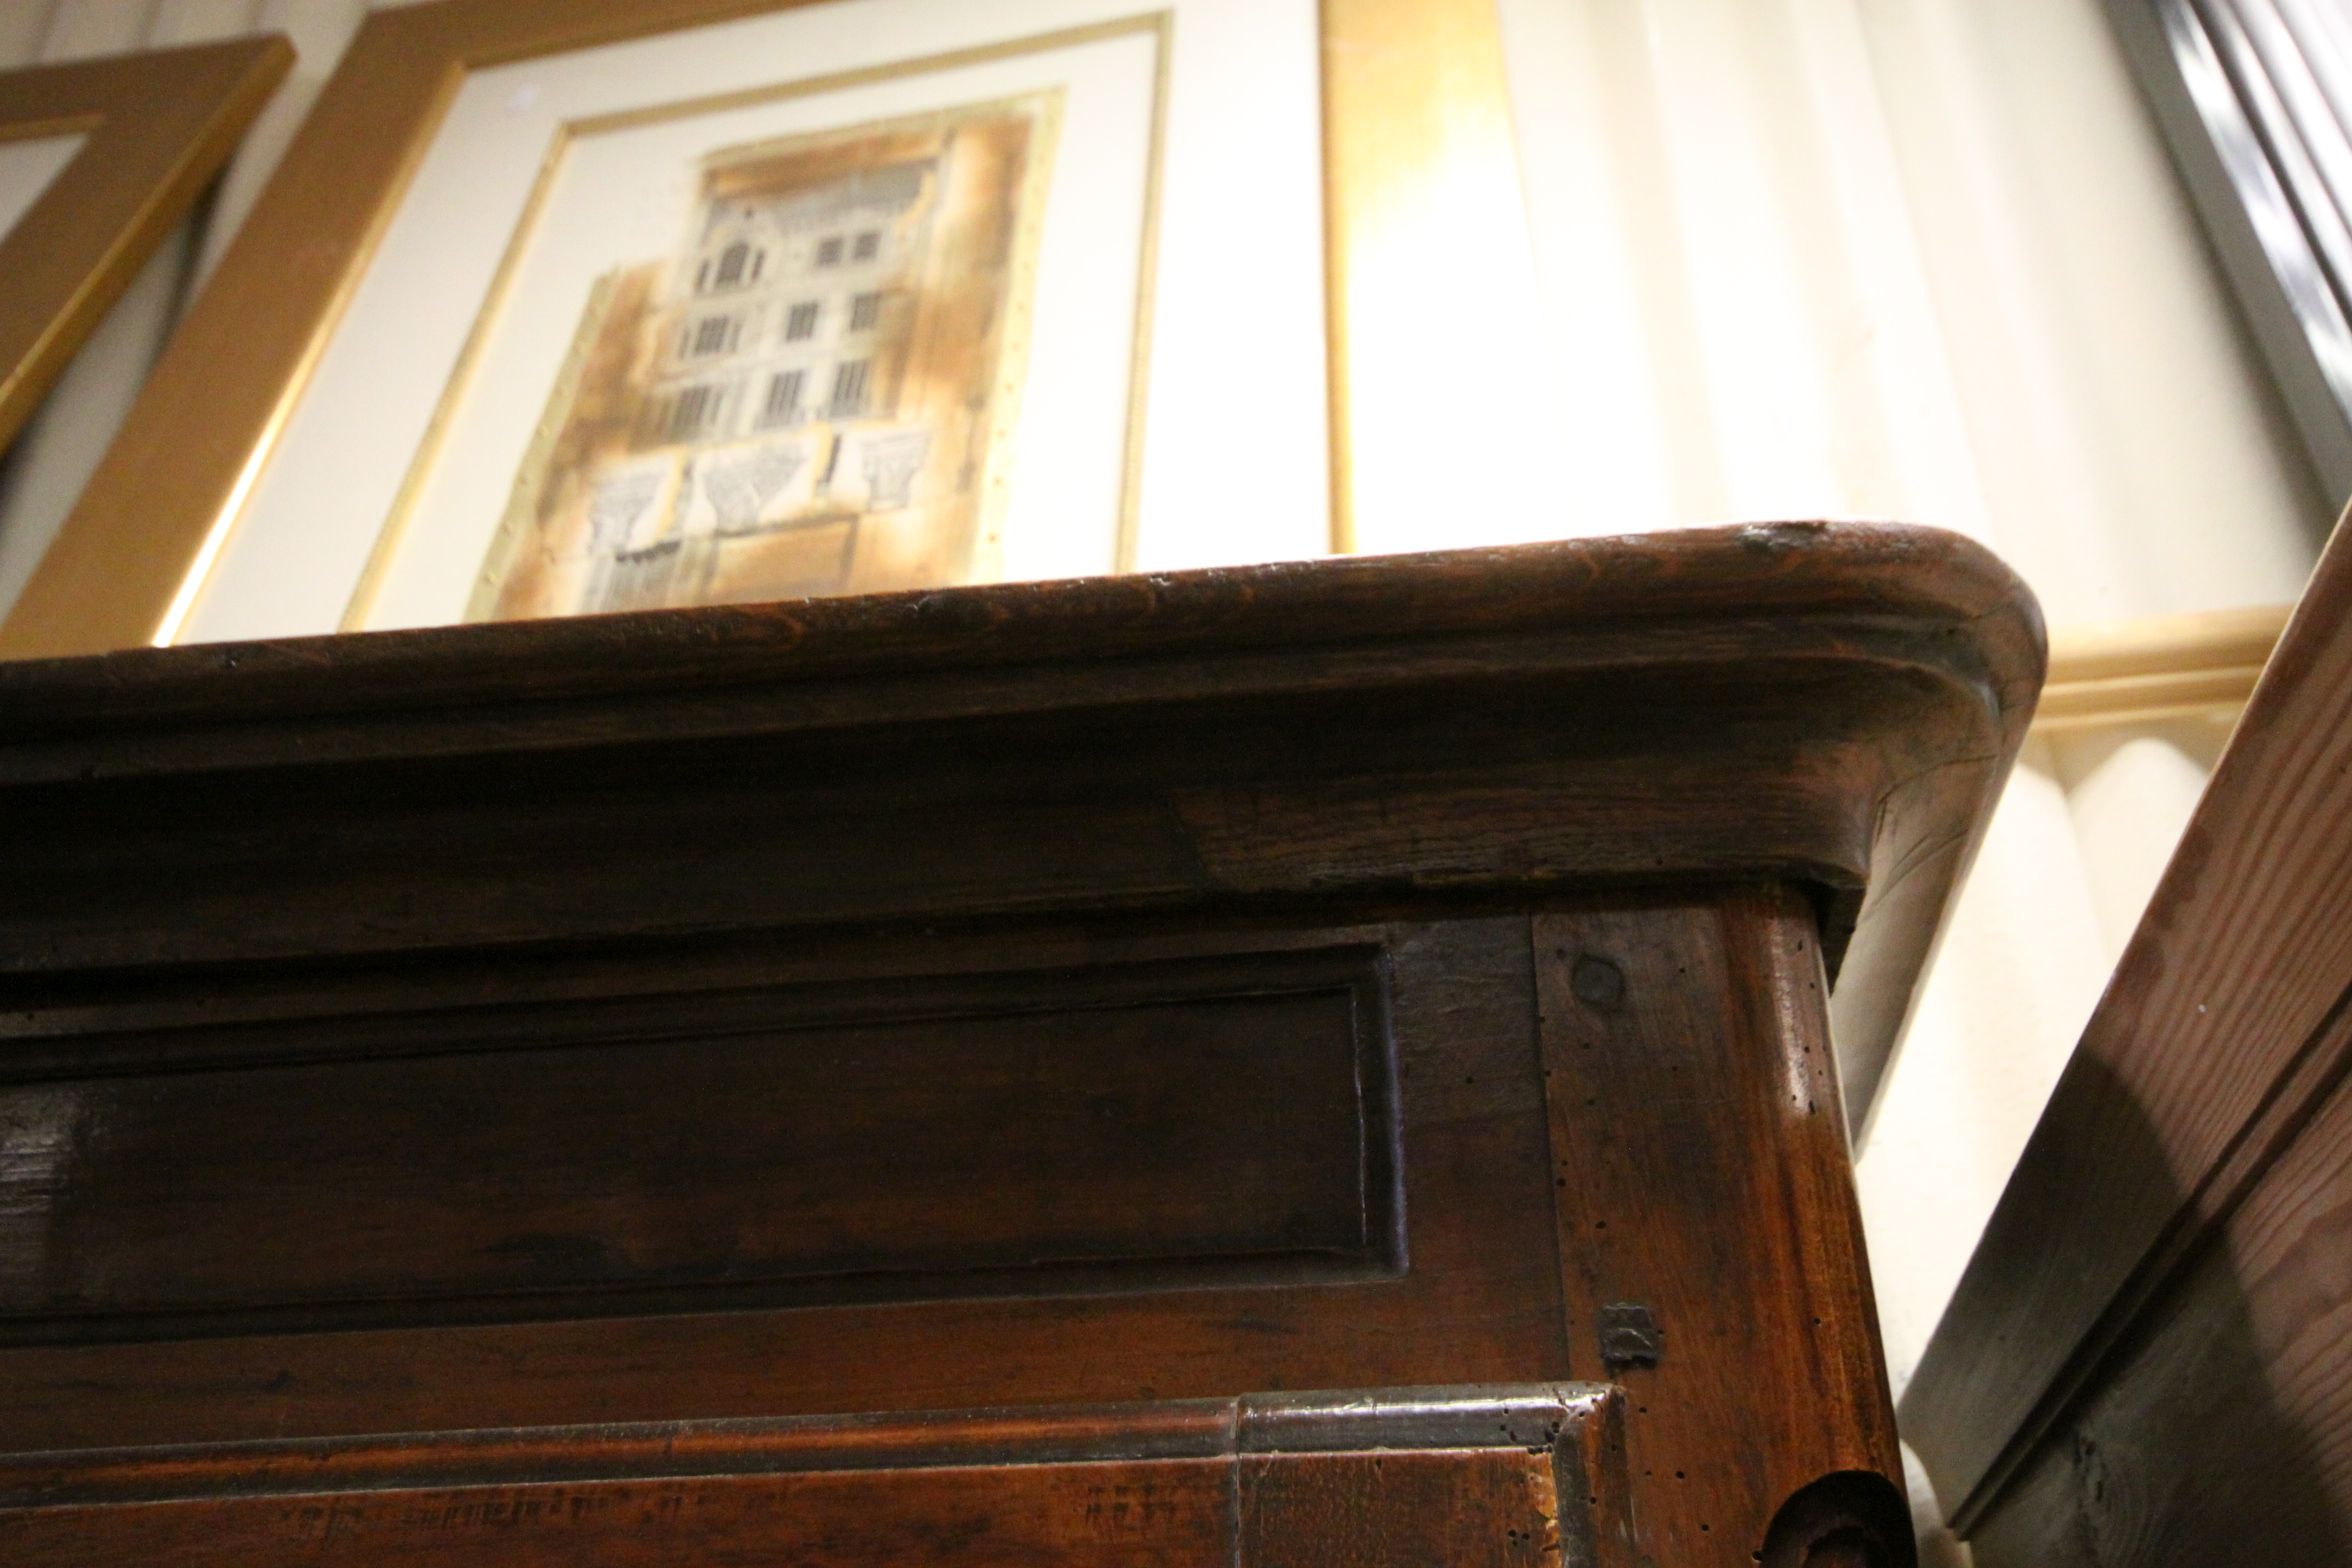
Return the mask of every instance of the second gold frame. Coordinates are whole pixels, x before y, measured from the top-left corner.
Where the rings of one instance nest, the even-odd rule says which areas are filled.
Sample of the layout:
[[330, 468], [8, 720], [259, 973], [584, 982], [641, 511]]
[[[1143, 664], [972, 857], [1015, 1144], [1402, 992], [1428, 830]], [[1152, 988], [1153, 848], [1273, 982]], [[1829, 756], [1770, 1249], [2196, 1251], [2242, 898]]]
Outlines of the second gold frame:
[[0, 75], [0, 142], [61, 135], [82, 138], [71, 158], [0, 241], [0, 448], [6, 447], [106, 311], [227, 158], [294, 59], [290, 45], [275, 34], [225, 42], [33, 67]]

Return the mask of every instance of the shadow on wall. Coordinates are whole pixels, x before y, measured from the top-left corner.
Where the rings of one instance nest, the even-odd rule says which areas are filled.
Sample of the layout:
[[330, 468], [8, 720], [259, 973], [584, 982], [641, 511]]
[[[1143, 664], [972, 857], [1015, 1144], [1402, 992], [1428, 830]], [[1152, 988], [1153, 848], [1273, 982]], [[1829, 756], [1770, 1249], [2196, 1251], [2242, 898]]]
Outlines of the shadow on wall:
[[[2336, 1180], [2313, 1189], [2334, 1211], [2304, 1218], [2302, 1233], [2278, 1261], [2243, 1278], [2227, 1220], [2207, 1226], [2109, 1348], [2095, 1357], [2063, 1412], [1982, 1506], [1965, 1531], [1976, 1568], [2135, 1568], [2147, 1565], [2261, 1564], [2265, 1568], [2332, 1568], [2352, 1560], [2342, 1489], [2352, 1493], [2352, 1473], [2331, 1478], [2323, 1445], [2279, 1405], [2272, 1364], [2296, 1352], [2295, 1335], [2352, 1316], [2340, 1283], [2352, 1270], [2352, 1190]], [[2118, 1081], [2098, 1061], [2080, 1056], [2069, 1070], [2083, 1093], [2107, 1098], [2115, 1134], [2102, 1154], [2118, 1182], [2180, 1196], [2151, 1125]], [[2234, 1219], [2287, 1178], [2291, 1155], [2263, 1175]], [[2330, 1334], [2327, 1354], [2347, 1370], [2340, 1334]], [[2332, 1103], [2351, 1092], [2341, 1083], [2325, 1097]], [[2044, 1266], [2064, 1269], [2067, 1259], [2050, 1256]]]

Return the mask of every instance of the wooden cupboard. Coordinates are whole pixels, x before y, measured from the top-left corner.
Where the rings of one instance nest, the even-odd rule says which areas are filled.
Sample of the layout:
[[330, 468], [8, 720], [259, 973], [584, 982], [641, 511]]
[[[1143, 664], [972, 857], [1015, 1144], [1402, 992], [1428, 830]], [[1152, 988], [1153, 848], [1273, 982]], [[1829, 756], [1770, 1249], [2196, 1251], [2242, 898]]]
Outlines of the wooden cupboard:
[[[1462, 1529], [1466, 1560], [1515, 1561], [1551, 1528], [1599, 1563], [1903, 1562], [1911, 1550], [1846, 1144], [2026, 720], [2042, 664], [2037, 613], [2017, 580], [1972, 545], [1927, 530], [1795, 524], [1487, 551], [165, 651], [0, 668], [0, 1453], [0, 1526], [61, 1562], [217, 1537], [270, 1562], [310, 1507], [374, 1531], [342, 1561], [401, 1562], [438, 1539], [395, 1522], [454, 1488], [492, 1508], [593, 1475], [645, 1533], [575, 1543], [600, 1561], [706, 1560], [739, 1506], [763, 1553], [854, 1559], [781, 1482], [730, 1443], [858, 1447], [871, 1432], [1019, 1430], [1001, 1470], [1003, 1518], [1061, 1496], [1058, 1466], [1158, 1461], [1118, 1433], [1183, 1428], [1198, 1476], [1232, 1472], [1267, 1411], [1413, 1399], [1450, 1414], [1342, 1427], [1363, 1453], [1442, 1451], [1443, 1495], [1509, 1495]], [[1624, 1478], [1539, 1499], [1561, 1438], [1464, 1445], [1459, 1413], [1546, 1399]], [[1300, 1502], [1322, 1555], [1424, 1561], [1409, 1532], [1357, 1550], [1355, 1503]], [[875, 1465], [842, 1482], [915, 1531], [949, 1496]], [[1257, 1517], [1206, 1483], [1168, 1518], [1168, 1546]], [[935, 1523], [924, 1550], [978, 1564], [1011, 1537]], [[525, 1530], [450, 1561], [535, 1563]], [[1057, 1513], [1036, 1556], [1092, 1561]]]

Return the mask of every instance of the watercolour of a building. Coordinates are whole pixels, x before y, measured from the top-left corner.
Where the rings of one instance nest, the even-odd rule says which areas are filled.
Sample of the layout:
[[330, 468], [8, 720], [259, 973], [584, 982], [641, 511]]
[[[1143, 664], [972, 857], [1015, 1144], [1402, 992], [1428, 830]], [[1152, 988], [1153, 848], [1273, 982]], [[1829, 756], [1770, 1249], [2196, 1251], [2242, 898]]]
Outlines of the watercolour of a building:
[[1059, 99], [1044, 95], [852, 130], [713, 152], [697, 169], [698, 200], [673, 255], [615, 270], [598, 286], [468, 613], [481, 617], [615, 610], [867, 591], [966, 580], [974, 573], [987, 488], [999, 482], [1021, 356], [1028, 246], [1044, 184], [1037, 156]]

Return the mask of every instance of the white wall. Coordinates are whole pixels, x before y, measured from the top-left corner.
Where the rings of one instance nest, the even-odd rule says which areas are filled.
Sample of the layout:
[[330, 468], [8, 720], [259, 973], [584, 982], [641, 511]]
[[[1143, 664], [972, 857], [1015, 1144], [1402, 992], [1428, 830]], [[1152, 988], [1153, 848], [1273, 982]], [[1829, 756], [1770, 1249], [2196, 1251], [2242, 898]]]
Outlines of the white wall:
[[[1552, 362], [1563, 367], [1576, 420], [1560, 442], [1564, 532], [1769, 516], [1863, 515], [1935, 522], [1985, 540], [2030, 580], [2054, 626], [2292, 599], [2331, 516], [2244, 334], [2095, 0], [1501, 0]], [[2200, 786], [2216, 740], [2191, 728], [2032, 745], [2006, 798], [1861, 1149], [1860, 1175], [1888, 1350], [1898, 1384], [1907, 1377]]]
[[[1567, 407], [1543, 500], [1564, 535], [1774, 516], [1866, 515], [1938, 522], [1985, 539], [2029, 577], [2055, 625], [2291, 599], [2335, 505], [2315, 491], [2093, 0], [1500, 0], [1545, 317], [1540, 342]], [[1891, 1362], [1906, 1377], [2208, 768], [2218, 736], [2198, 726], [2033, 745], [2006, 799], [1861, 1152], [1861, 1178]], [[9, 600], [102, 450], [189, 285], [217, 256], [367, 6], [351, 0], [0, 0], [0, 67], [273, 28], [293, 34], [301, 59], [200, 220], [164, 249], [73, 367], [0, 479], [0, 605]]]

